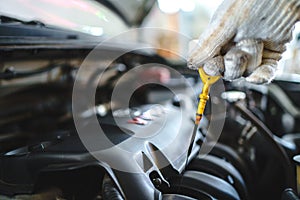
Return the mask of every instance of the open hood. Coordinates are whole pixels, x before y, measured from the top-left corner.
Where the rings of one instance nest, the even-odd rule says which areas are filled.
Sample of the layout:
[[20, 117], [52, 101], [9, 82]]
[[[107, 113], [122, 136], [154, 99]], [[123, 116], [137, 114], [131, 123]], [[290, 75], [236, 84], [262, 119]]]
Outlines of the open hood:
[[142, 23], [144, 19], [150, 11], [154, 4], [155, 4], [156, 0], [128, 0], [124, 1], [116, 0], [94, 0], [98, 2], [99, 2], [109, 8], [117, 14], [124, 20], [127, 25], [132, 26], [140, 26]]

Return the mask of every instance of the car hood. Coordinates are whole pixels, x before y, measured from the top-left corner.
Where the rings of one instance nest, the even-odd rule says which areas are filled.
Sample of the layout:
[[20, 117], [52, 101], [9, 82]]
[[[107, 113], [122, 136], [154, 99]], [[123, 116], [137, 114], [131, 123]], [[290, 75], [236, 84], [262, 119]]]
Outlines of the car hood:
[[144, 19], [148, 14], [153, 6], [155, 4], [156, 0], [128, 0], [124, 1], [114, 0], [94, 0], [104, 5], [113, 11], [122, 18], [127, 25], [137, 27], [141, 25]]

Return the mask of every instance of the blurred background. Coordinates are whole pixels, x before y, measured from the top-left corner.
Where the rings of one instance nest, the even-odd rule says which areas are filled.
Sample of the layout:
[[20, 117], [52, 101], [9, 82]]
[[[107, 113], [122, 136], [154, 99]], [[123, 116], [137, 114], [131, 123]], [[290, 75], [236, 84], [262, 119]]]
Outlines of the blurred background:
[[[186, 38], [197, 39], [207, 26], [212, 15], [222, 0], [129, 0], [124, 1], [114, 0], [76, 0], [70, 0], [66, 1], [56, 0], [12, 0], [8, 1], [0, 1], [0, 15], [11, 16], [27, 21], [32, 20], [37, 20], [49, 25], [58, 26], [105, 38], [116, 36], [125, 32], [131, 30], [130, 34], [127, 34], [127, 38], [117, 38], [123, 42], [138, 42], [150, 44], [161, 47], [157, 52], [165, 57], [175, 60], [178, 59], [178, 55], [171, 52], [173, 51], [185, 56], [188, 50], [188, 45], [186, 41], [183, 41], [180, 35], [184, 35]], [[287, 50], [279, 64], [279, 74], [286, 73], [300, 74], [300, 26], [296, 25], [293, 41], [289, 44]], [[120, 10], [119, 16], [107, 7], [112, 6]], [[145, 29], [135, 29], [136, 28], [158, 28], [157, 31], [150, 31]], [[168, 30], [166, 31], [158, 31], [159, 30]], [[170, 51], [161, 50], [165, 49]]]
[[[168, 32], [170, 34], [166, 35], [164, 33], [156, 32], [156, 35], [148, 36], [144, 36], [143, 39], [148, 43], [156, 43], [163, 48], [180, 52], [183, 56], [186, 52], [188, 47], [187, 44], [182, 41], [178, 33], [182, 34], [187, 37], [195, 39], [199, 37], [199, 36], [207, 26], [212, 15], [215, 10], [222, 1], [220, 0], [212, 0], [208, 1], [204, 0], [179, 0], [175, 1], [169, 0], [158, 0], [157, 2], [143, 23], [143, 27], [155, 27], [174, 31], [174, 33]], [[175, 54], [170, 54], [171, 58]]]

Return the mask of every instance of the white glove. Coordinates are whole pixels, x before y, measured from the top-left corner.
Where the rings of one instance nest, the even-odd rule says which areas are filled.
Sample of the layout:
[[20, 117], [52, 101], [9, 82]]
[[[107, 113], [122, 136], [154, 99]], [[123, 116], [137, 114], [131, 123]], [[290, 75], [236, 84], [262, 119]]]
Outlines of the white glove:
[[281, 58], [281, 54], [286, 50], [285, 44], [292, 39], [292, 31], [295, 24], [300, 19], [300, 0], [224, 0], [215, 13], [208, 27], [201, 36], [190, 52], [188, 62], [188, 66], [193, 69], [204, 67], [204, 71], [209, 75], [217, 75], [222, 74], [224, 79], [231, 80], [238, 78], [242, 76], [247, 76], [246, 80], [253, 83], [265, 83], [271, 81], [275, 74], [277, 63]]

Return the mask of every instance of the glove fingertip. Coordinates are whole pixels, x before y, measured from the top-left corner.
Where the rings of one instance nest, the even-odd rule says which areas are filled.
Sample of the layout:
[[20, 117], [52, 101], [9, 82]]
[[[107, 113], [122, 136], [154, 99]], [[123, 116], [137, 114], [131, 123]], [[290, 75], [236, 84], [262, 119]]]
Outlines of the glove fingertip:
[[249, 83], [260, 84], [270, 83], [275, 77], [276, 70], [275, 70], [274, 66], [267, 65], [263, 65], [259, 67], [254, 71], [254, 72], [247, 77], [246, 76], [246, 81], [251, 82]]
[[212, 76], [218, 76], [222, 75], [224, 71], [224, 67], [223, 56], [219, 56], [215, 57], [209, 60], [204, 64], [203, 68], [206, 74]]

